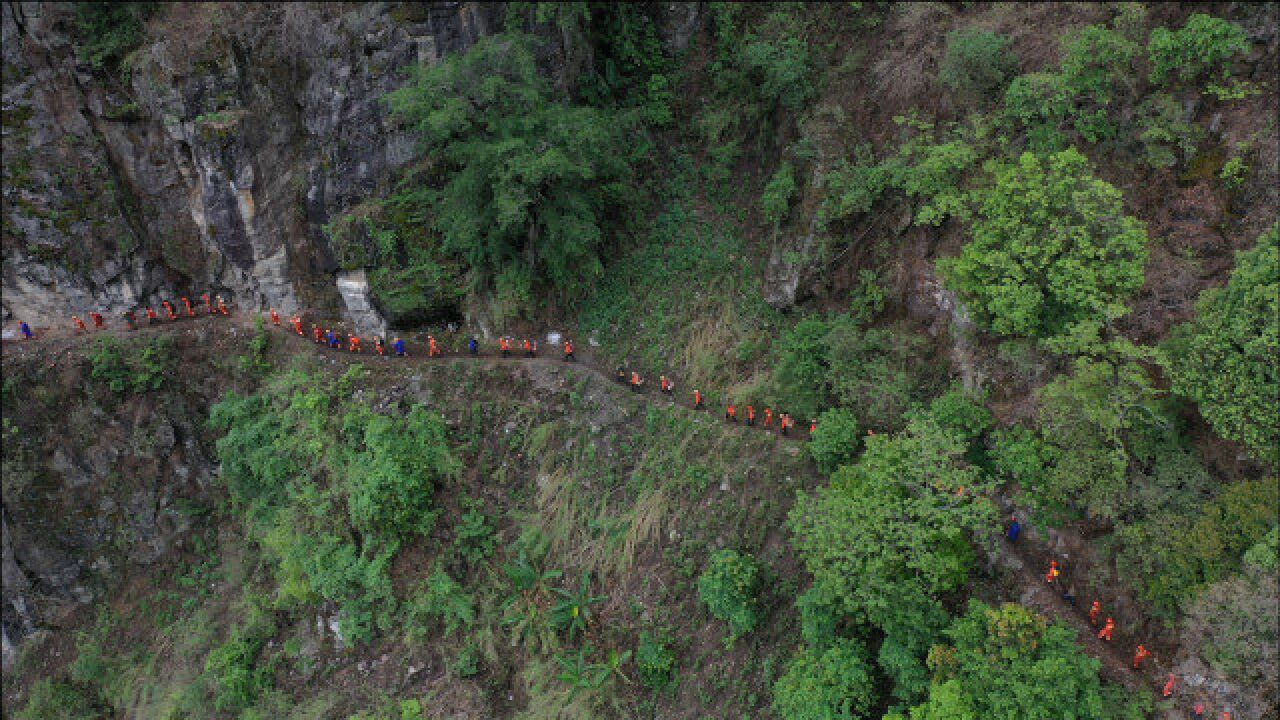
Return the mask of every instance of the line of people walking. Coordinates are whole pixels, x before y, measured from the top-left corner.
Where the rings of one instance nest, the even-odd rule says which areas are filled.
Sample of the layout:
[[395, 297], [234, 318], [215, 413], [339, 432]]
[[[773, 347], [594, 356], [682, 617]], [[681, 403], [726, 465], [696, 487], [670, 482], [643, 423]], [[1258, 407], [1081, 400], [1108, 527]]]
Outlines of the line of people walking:
[[[1113, 642], [1116, 629], [1115, 619], [1104, 612], [1101, 600], [1093, 600], [1086, 614], [1090, 625], [1098, 629], [1096, 638], [1107, 643]], [[1077, 608], [1077, 599], [1069, 590], [1064, 588], [1063, 569], [1058, 560], [1054, 559], [1050, 563], [1043, 576], [1045, 582], [1072, 608]], [[1131, 664], [1133, 670], [1139, 671], [1147, 660], [1151, 660], [1156, 656], [1140, 642], [1134, 650]], [[1180, 679], [1171, 671], [1161, 687], [1161, 697], [1171, 698], [1180, 686]], [[1022, 527], [1016, 515], [1010, 517], [1010, 523], [1006, 531], [1006, 537], [1012, 543], [1018, 542]], [[1196, 719], [1206, 718], [1206, 706], [1201, 702], [1197, 702], [1192, 709], [1191, 718]], [[1219, 720], [1233, 720], [1229, 710], [1221, 713]]]

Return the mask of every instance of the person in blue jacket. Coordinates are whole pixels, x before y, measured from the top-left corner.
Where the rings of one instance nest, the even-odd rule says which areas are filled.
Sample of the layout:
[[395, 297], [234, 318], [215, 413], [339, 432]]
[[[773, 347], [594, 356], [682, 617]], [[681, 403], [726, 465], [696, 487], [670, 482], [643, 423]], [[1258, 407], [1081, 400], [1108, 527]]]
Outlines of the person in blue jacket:
[[402, 338], [396, 337], [393, 344], [396, 355], [402, 357], [406, 356], [405, 343]]
[[474, 357], [478, 355], [478, 342], [475, 337], [471, 337], [468, 342], [469, 354]]
[[32, 339], [34, 335], [29, 324], [25, 321], [20, 321], [20, 329], [24, 339], [28, 340]]
[[1006, 533], [1007, 537], [1010, 542], [1017, 542], [1021, 532], [1021, 527], [1020, 523], [1015, 516], [1011, 516], [1011, 523]]

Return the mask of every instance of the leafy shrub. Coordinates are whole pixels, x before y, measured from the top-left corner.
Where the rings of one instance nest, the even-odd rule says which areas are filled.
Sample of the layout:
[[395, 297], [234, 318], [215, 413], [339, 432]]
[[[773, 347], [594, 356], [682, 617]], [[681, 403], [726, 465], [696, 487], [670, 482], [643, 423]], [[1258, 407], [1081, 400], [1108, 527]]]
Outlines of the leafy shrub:
[[815, 315], [803, 319], [784, 332], [779, 341], [779, 357], [775, 379], [785, 405], [791, 408], [801, 417], [813, 417], [824, 408], [830, 405], [833, 399], [830, 387], [830, 362], [826, 342], [832, 323], [845, 321], [840, 318], [825, 320]]
[[603, 271], [599, 253], [603, 240], [605, 218], [621, 206], [624, 182], [631, 168], [618, 119], [603, 110], [556, 101], [550, 82], [540, 76], [535, 62], [534, 37], [516, 34], [485, 37], [464, 53], [452, 54], [436, 66], [414, 68], [409, 84], [387, 96], [393, 114], [421, 138], [423, 149], [439, 161], [444, 184], [438, 190], [413, 186], [403, 188], [404, 203], [414, 208], [420, 220], [429, 217], [442, 238], [442, 248], [464, 258], [481, 278], [490, 281], [529, 256], [531, 263], [524, 269], [565, 295], [581, 295]]
[[1280, 658], [1280, 596], [1275, 570], [1268, 572], [1251, 567], [1245, 572], [1232, 576], [1204, 589], [1189, 608], [1183, 623], [1185, 629], [1181, 641], [1198, 651], [1216, 671], [1233, 682], [1256, 691], [1262, 697], [1276, 698], [1278, 682], [1274, 670]]
[[1058, 624], [1048, 625], [1044, 617], [1011, 602], [994, 609], [977, 600], [970, 600], [968, 613], [956, 620], [947, 632], [953, 644], [935, 647], [928, 657], [935, 676], [927, 702], [911, 711], [912, 718], [1023, 718], [1053, 715], [1069, 707], [1077, 720], [1100, 720], [1106, 718], [1098, 675], [1100, 663], [1086, 655], [1076, 642], [1074, 630]]
[[978, 322], [1000, 334], [1046, 337], [1067, 333], [1077, 323], [1115, 319], [1128, 312], [1123, 301], [1143, 284], [1147, 234], [1141, 222], [1124, 214], [1123, 198], [1116, 188], [1092, 175], [1088, 160], [1072, 148], [1045, 158], [1024, 152], [1017, 164], [995, 168], [995, 186], [985, 195], [972, 229], [973, 240], [964, 247], [959, 257], [940, 260], [938, 266], [948, 286], [961, 293]]
[[553, 593], [560, 598], [551, 609], [550, 618], [552, 626], [560, 630], [568, 630], [571, 640], [576, 634], [585, 632], [593, 616], [592, 607], [605, 600], [608, 596], [592, 596], [590, 589], [591, 581], [589, 572], [584, 571], [578, 588], [552, 588]]
[[1280, 498], [1273, 480], [1239, 482], [1228, 487], [1221, 496], [1208, 502], [1194, 504], [1188, 509], [1174, 507], [1118, 529], [1115, 535], [1123, 547], [1116, 557], [1117, 569], [1123, 576], [1134, 578], [1141, 595], [1165, 618], [1175, 620], [1207, 585], [1224, 580], [1240, 568], [1242, 555], [1261, 537], [1276, 526], [1275, 508]]
[[361, 439], [362, 451], [355, 454], [348, 468], [349, 506], [352, 522], [363, 532], [396, 542], [410, 535], [426, 533], [434, 523], [436, 515], [431, 502], [436, 483], [457, 473], [461, 466], [446, 444], [444, 426], [438, 415], [430, 412], [424, 405], [415, 405], [404, 420], [365, 411], [348, 414], [344, 422], [344, 433]]
[[839, 469], [828, 484], [811, 494], [801, 494], [791, 512], [790, 521], [795, 546], [820, 591], [846, 611], [883, 623], [902, 606], [911, 604], [908, 598], [931, 598], [963, 584], [975, 559], [969, 539], [970, 534], [988, 532], [994, 521], [994, 507], [981, 494], [989, 482], [963, 459], [966, 445], [953, 434], [928, 421], [920, 419], [902, 433], [867, 437], [865, 453], [857, 463]]
[[821, 217], [825, 220], [843, 220], [869, 211], [891, 186], [892, 176], [889, 168], [881, 164], [869, 162], [864, 159], [856, 164], [841, 160], [825, 178], [827, 193], [820, 210]]
[[496, 532], [489, 518], [482, 513], [484, 502], [473, 498], [463, 498], [461, 505], [465, 509], [457, 525], [455, 542], [462, 556], [472, 563], [479, 563], [492, 554], [496, 541]]
[[405, 607], [405, 612], [411, 629], [409, 634], [411, 638], [422, 639], [426, 637], [425, 628], [432, 618], [442, 621], [447, 636], [473, 624], [475, 620], [474, 601], [444, 569], [437, 567], [427, 578], [416, 587]]
[[753, 558], [730, 549], [722, 549], [711, 556], [707, 567], [699, 578], [697, 583], [700, 596], [713, 616], [728, 623], [730, 632], [729, 639], [737, 638], [754, 629], [760, 618], [757, 596], [761, 579], [759, 565]]
[[1171, 377], [1173, 391], [1196, 402], [1201, 413], [1220, 436], [1244, 444], [1256, 457], [1274, 465], [1280, 463], [1280, 411], [1275, 400], [1280, 394], [1280, 373], [1274, 359], [1280, 355], [1280, 331], [1274, 319], [1280, 314], [1280, 259], [1280, 223], [1263, 234], [1254, 248], [1237, 255], [1237, 266], [1225, 288], [1205, 290], [1197, 301], [1197, 318], [1175, 329], [1165, 347], [1165, 365]]
[[260, 694], [272, 687], [271, 669], [257, 666], [257, 659], [267, 639], [276, 630], [273, 623], [235, 627], [226, 642], [211, 651], [205, 663], [205, 671], [210, 674], [216, 683], [215, 706], [220, 710], [238, 711], [252, 706]]
[[824, 412], [819, 416], [817, 425], [809, 444], [809, 449], [820, 470], [826, 474], [831, 474], [854, 459], [860, 446], [861, 436], [856, 415], [853, 411], [845, 408], [837, 408]]
[[1131, 458], [1149, 453], [1152, 445], [1168, 437], [1172, 425], [1156, 401], [1155, 393], [1142, 367], [1133, 362], [1115, 363], [1079, 358], [1075, 363], [1072, 374], [1059, 376], [1044, 388], [1040, 397], [1040, 425], [1048, 467], [1027, 479], [1031, 492], [1039, 505], [1053, 512], [1060, 512], [1068, 508], [1087, 509], [1092, 515], [1113, 520], [1123, 513], [1130, 492], [1129, 471]]
[[[1194, 81], [1207, 72], [1225, 65], [1237, 55], [1248, 53], [1251, 47], [1245, 32], [1241, 27], [1225, 20], [1197, 12], [1190, 18], [1185, 26], [1177, 31], [1161, 28], [1154, 29], [1150, 36], [1147, 49], [1151, 68], [1150, 81], [1157, 84], [1165, 84], [1172, 75], [1184, 82]], [[1225, 77], [1229, 68], [1222, 67], [1221, 75]]]
[[1250, 171], [1250, 167], [1246, 160], [1240, 155], [1236, 155], [1229, 158], [1223, 165], [1219, 173], [1219, 178], [1222, 182], [1224, 188], [1230, 191], [1238, 190], [1244, 183]]
[[96, 68], [115, 68], [128, 52], [140, 44], [144, 36], [144, 23], [159, 3], [151, 2], [84, 2], [75, 4], [74, 21], [78, 36], [76, 50], [78, 58]]
[[1123, 96], [1127, 96], [1133, 85], [1133, 65], [1140, 47], [1119, 33], [1100, 25], [1091, 25], [1065, 35], [1063, 41], [1065, 56], [1061, 65], [1063, 83], [1074, 100], [1073, 125], [1079, 134], [1091, 143], [1113, 138], [1117, 128], [1111, 118], [1111, 106]]
[[842, 615], [841, 605], [838, 599], [831, 596], [828, 587], [814, 585], [799, 596], [796, 601], [801, 620], [801, 632], [805, 642], [810, 648], [818, 649], [826, 647], [838, 637], [837, 631]]
[[797, 189], [793, 168], [789, 162], [783, 162], [774, 174], [764, 189], [760, 202], [761, 211], [767, 221], [775, 227], [782, 222], [790, 211], [791, 202]]
[[32, 686], [26, 705], [15, 715], [20, 720], [91, 720], [102, 716], [92, 701], [73, 685], [45, 678], [40, 680]]
[[117, 394], [141, 393], [162, 388], [172, 370], [172, 337], [160, 336], [153, 339], [135, 355], [127, 358], [119, 343], [113, 338], [105, 336], [98, 339], [90, 353], [91, 377], [105, 381], [110, 389]]
[[648, 633], [642, 633], [635, 654], [635, 661], [641, 682], [652, 689], [660, 690], [668, 686], [674, 677], [676, 669], [676, 657], [674, 653], [662, 639]]
[[939, 69], [939, 81], [952, 90], [973, 96], [984, 96], [998, 90], [1017, 69], [1017, 58], [1009, 51], [1013, 41], [1009, 38], [981, 28], [966, 28], [948, 33], [946, 51]]
[[1062, 130], [1073, 111], [1072, 92], [1061, 74], [1041, 72], [1021, 75], [1012, 80], [1005, 92], [1004, 99], [1003, 118], [1007, 122], [1026, 130], [1029, 150], [1042, 153], [1059, 151], [1065, 148], [1067, 140]]
[[780, 106], [789, 110], [795, 110], [801, 107], [814, 92], [809, 78], [810, 62], [808, 45], [803, 39], [792, 36], [774, 40], [760, 37], [753, 38], [744, 45], [736, 58], [754, 89], [754, 93], [770, 111]]
[[807, 649], [800, 652], [793, 658], [786, 672], [775, 682], [773, 690], [773, 706], [778, 715], [786, 720], [834, 720], [838, 718], [865, 717], [875, 707], [877, 695], [865, 648], [854, 640], [839, 638], [822, 650]]
[[1156, 93], [1144, 100], [1137, 110], [1143, 130], [1138, 137], [1144, 148], [1144, 158], [1148, 165], [1157, 168], [1173, 166], [1182, 158], [1188, 158], [1194, 153], [1197, 143], [1204, 135], [1204, 131], [1199, 124], [1185, 120], [1181, 105], [1172, 97], [1164, 93]]
[[952, 433], [965, 442], [971, 442], [977, 439], [991, 427], [994, 419], [991, 412], [962, 388], [955, 387], [932, 401], [928, 407], [927, 417], [933, 420], [941, 428]]

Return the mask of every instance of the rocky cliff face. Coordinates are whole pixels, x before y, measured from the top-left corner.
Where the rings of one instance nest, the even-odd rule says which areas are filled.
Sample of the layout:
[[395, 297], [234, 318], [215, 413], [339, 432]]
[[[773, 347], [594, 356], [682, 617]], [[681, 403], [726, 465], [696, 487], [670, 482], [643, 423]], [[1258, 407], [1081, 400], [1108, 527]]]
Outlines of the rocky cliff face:
[[[331, 5], [183, 4], [164, 7], [150, 25], [146, 42], [127, 59], [124, 74], [96, 72], [76, 59], [70, 4], [6, 3], [4, 9], [4, 320], [20, 317], [39, 325], [64, 322], [69, 314], [96, 308], [119, 312], [163, 298], [213, 289], [248, 307], [274, 306], [288, 313], [305, 306], [335, 313], [346, 306], [335, 282], [339, 266], [321, 228], [334, 217], [368, 197], [393, 169], [412, 159], [413, 140], [390, 125], [380, 97], [404, 81], [400, 67], [436, 61], [446, 53], [463, 49], [497, 28], [502, 8], [493, 4], [442, 3]], [[381, 318], [372, 306], [348, 314], [363, 332], [381, 329]]]
[[215, 467], [205, 440], [204, 419], [219, 387], [211, 361], [219, 353], [207, 331], [180, 338], [179, 348], [190, 361], [204, 363], [204, 371], [193, 374], [176, 367], [167, 387], [160, 392], [120, 396], [89, 377], [90, 365], [84, 356], [46, 347], [5, 353], [4, 502], [0, 512], [3, 600], [0, 610], [4, 663], [7, 668], [24, 639], [41, 630], [58, 627], [80, 605], [98, 599], [131, 571], [150, 566], [184, 542], [192, 516], [189, 509], [203, 505]]

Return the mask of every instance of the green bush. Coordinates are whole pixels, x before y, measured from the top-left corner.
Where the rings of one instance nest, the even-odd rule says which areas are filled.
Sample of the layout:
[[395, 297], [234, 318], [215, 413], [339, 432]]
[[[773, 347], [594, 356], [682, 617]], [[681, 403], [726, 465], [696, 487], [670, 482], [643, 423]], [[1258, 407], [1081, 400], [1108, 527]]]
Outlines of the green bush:
[[951, 90], [973, 96], [981, 97], [998, 91], [1007, 79], [1017, 71], [1017, 57], [1011, 53], [1012, 39], [981, 28], [966, 28], [948, 33], [946, 50], [939, 69], [939, 81]]
[[926, 414], [943, 429], [952, 433], [966, 442], [971, 442], [980, 438], [991, 426], [994, 419], [990, 411], [962, 388], [955, 387], [931, 401]]
[[411, 639], [425, 639], [427, 635], [426, 628], [432, 619], [442, 621], [446, 635], [452, 635], [459, 630], [469, 627], [475, 622], [475, 605], [472, 598], [444, 569], [437, 567], [427, 578], [416, 586], [404, 608], [410, 630], [408, 634]]
[[801, 650], [792, 660], [786, 672], [775, 683], [773, 689], [773, 707], [783, 720], [830, 720], [865, 717], [875, 708], [877, 697], [875, 683], [864, 647], [854, 640], [839, 638], [822, 650], [809, 649]]
[[82, 2], [75, 5], [74, 23], [77, 31], [76, 51], [78, 59], [96, 68], [115, 68], [125, 56], [143, 41], [145, 21], [159, 4], [152, 2]]
[[1120, 191], [1092, 174], [1088, 160], [1072, 148], [1045, 158], [1024, 152], [1017, 164], [996, 167], [994, 187], [984, 197], [972, 229], [972, 241], [964, 247], [959, 257], [940, 260], [938, 266], [947, 285], [961, 294], [978, 322], [1000, 334], [1045, 338], [1068, 333], [1075, 324], [1114, 320], [1127, 312], [1124, 301], [1142, 285], [1147, 254], [1145, 229], [1139, 220], [1125, 215]]
[[238, 711], [252, 706], [261, 694], [272, 687], [272, 669], [257, 666], [257, 660], [266, 640], [275, 631], [274, 624], [264, 624], [259, 626], [235, 627], [226, 642], [211, 651], [205, 663], [205, 670], [214, 680], [217, 688], [214, 703], [217, 709], [225, 711]]
[[790, 514], [793, 543], [820, 592], [838, 604], [844, 612], [854, 613], [879, 624], [902, 612], [912, 598], [933, 598], [963, 584], [975, 559], [969, 536], [989, 532], [995, 521], [995, 508], [982, 495], [990, 481], [963, 459], [967, 443], [928, 420], [918, 420], [902, 433], [868, 437], [864, 454], [856, 464], [843, 467], [833, 475], [829, 485], [809, 494], [801, 494]]
[[760, 618], [757, 596], [761, 580], [759, 564], [750, 556], [742, 554], [730, 549], [722, 549], [711, 556], [707, 567], [697, 581], [700, 596], [713, 616], [727, 622], [730, 631], [729, 638], [733, 639], [741, 636], [754, 629]]
[[1230, 73], [1227, 65], [1235, 56], [1248, 53], [1252, 49], [1245, 32], [1241, 27], [1225, 20], [1197, 12], [1190, 18], [1185, 26], [1177, 31], [1161, 28], [1154, 29], [1150, 36], [1147, 49], [1151, 68], [1150, 81], [1157, 84], [1166, 83], [1172, 75], [1184, 82], [1195, 81], [1207, 72], [1222, 66], [1220, 76], [1225, 77]]
[[1280, 315], [1280, 259], [1280, 223], [1263, 234], [1253, 249], [1237, 254], [1237, 264], [1226, 287], [1204, 291], [1196, 303], [1197, 318], [1175, 329], [1165, 347], [1165, 365], [1171, 378], [1173, 391], [1196, 402], [1203, 416], [1220, 436], [1244, 444], [1254, 456], [1275, 466], [1280, 463], [1280, 408], [1275, 401], [1280, 394], [1280, 374], [1274, 358], [1280, 357], [1280, 331], [1274, 319]]
[[844, 408], [835, 408], [822, 413], [818, 418], [817, 427], [810, 440], [809, 450], [820, 470], [829, 475], [850, 462], [855, 458], [861, 443], [861, 435], [856, 414], [851, 410]]
[[892, 176], [889, 168], [882, 164], [870, 162], [864, 159], [854, 164], [841, 159], [832, 171], [825, 176], [827, 194], [819, 211], [823, 221], [844, 220], [868, 212], [891, 186]]
[[172, 372], [173, 359], [172, 338], [166, 335], [154, 338], [135, 355], [126, 356], [119, 342], [108, 336], [99, 337], [90, 353], [91, 377], [105, 381], [110, 389], [117, 394], [141, 393], [162, 388]]
[[46, 679], [38, 680], [32, 687], [26, 704], [15, 716], [20, 720], [92, 720], [103, 716], [90, 699], [74, 686], [67, 683]]
[[736, 59], [745, 73], [748, 82], [753, 88], [753, 94], [771, 111], [779, 107], [794, 111], [798, 109], [811, 97], [813, 90], [809, 77], [810, 71], [810, 58], [808, 45], [803, 39], [793, 36], [776, 39], [753, 38], [744, 45]]
[[653, 690], [660, 690], [668, 686], [675, 676], [677, 659], [674, 653], [662, 639], [648, 633], [642, 633], [635, 652], [635, 661], [641, 682]]
[[1005, 604], [997, 609], [971, 599], [967, 615], [957, 618], [947, 633], [953, 643], [948, 646], [939, 645], [930, 652], [929, 660], [934, 676], [927, 701], [911, 711], [911, 718], [989, 718], [1003, 720], [1038, 717], [1057, 717], [1068, 707], [1076, 720], [1103, 720], [1106, 716], [1098, 674], [1100, 663], [1086, 655], [1075, 641], [1075, 631], [1058, 624], [1049, 625], [1043, 617], [1016, 604]]
[[1176, 99], [1165, 93], [1154, 93], [1145, 100], [1137, 109], [1142, 129], [1139, 139], [1144, 149], [1144, 158], [1147, 164], [1155, 168], [1170, 167], [1182, 160], [1188, 159], [1194, 154], [1197, 144], [1205, 133], [1199, 124], [1185, 120], [1182, 108]]
[[1115, 363], [1079, 358], [1070, 374], [1057, 377], [1041, 391], [1039, 419], [1047, 468], [1027, 479], [1027, 484], [1038, 506], [1055, 513], [1078, 508], [1103, 519], [1117, 519], [1124, 513], [1132, 490], [1129, 471], [1131, 459], [1145, 457], [1161, 442], [1168, 439], [1173, 426], [1156, 399], [1156, 394], [1142, 366], [1131, 362]]
[[1063, 130], [1073, 111], [1072, 92], [1061, 74], [1041, 72], [1017, 76], [1011, 81], [1004, 95], [1003, 119], [1014, 126], [1026, 129], [1029, 150], [1041, 153], [1056, 152], [1066, 148], [1066, 139]]
[[463, 498], [461, 505], [464, 510], [456, 528], [455, 544], [460, 554], [471, 563], [479, 563], [491, 555], [497, 540], [496, 531], [491, 521], [482, 511], [484, 505], [483, 501], [472, 498]]
[[1072, 116], [1075, 129], [1089, 142], [1097, 142], [1114, 137], [1117, 129], [1112, 119], [1112, 107], [1119, 99], [1128, 99], [1134, 84], [1134, 63], [1140, 47], [1119, 33], [1099, 25], [1090, 25], [1065, 35], [1063, 41], [1065, 56], [1060, 67], [1063, 81], [1074, 102]]
[[415, 405], [403, 420], [363, 410], [348, 414], [344, 420], [344, 434], [360, 440], [361, 451], [354, 454], [347, 468], [348, 505], [352, 521], [361, 532], [391, 541], [399, 541], [411, 535], [428, 533], [434, 523], [437, 513], [432, 508], [433, 490], [441, 480], [454, 476], [461, 468], [461, 464], [451, 453], [445, 439], [445, 428], [438, 414], [430, 412], [424, 405]]
[[790, 210], [791, 203], [797, 189], [793, 166], [788, 162], [783, 162], [774, 174], [764, 189], [760, 202], [761, 211], [767, 221], [776, 227], [785, 219]]
[[393, 115], [421, 139], [423, 149], [437, 161], [443, 184], [437, 189], [410, 184], [402, 188], [402, 203], [414, 209], [420, 222], [429, 218], [442, 240], [442, 248], [465, 259], [480, 280], [491, 282], [515, 265], [567, 296], [581, 296], [603, 272], [600, 251], [604, 241], [606, 218], [623, 208], [624, 186], [630, 171], [630, 158], [619, 118], [598, 108], [568, 104], [556, 98], [550, 81], [540, 76], [535, 60], [535, 38], [522, 34], [509, 34], [485, 37], [464, 53], [452, 54], [438, 65], [413, 68], [409, 84], [387, 96]]

